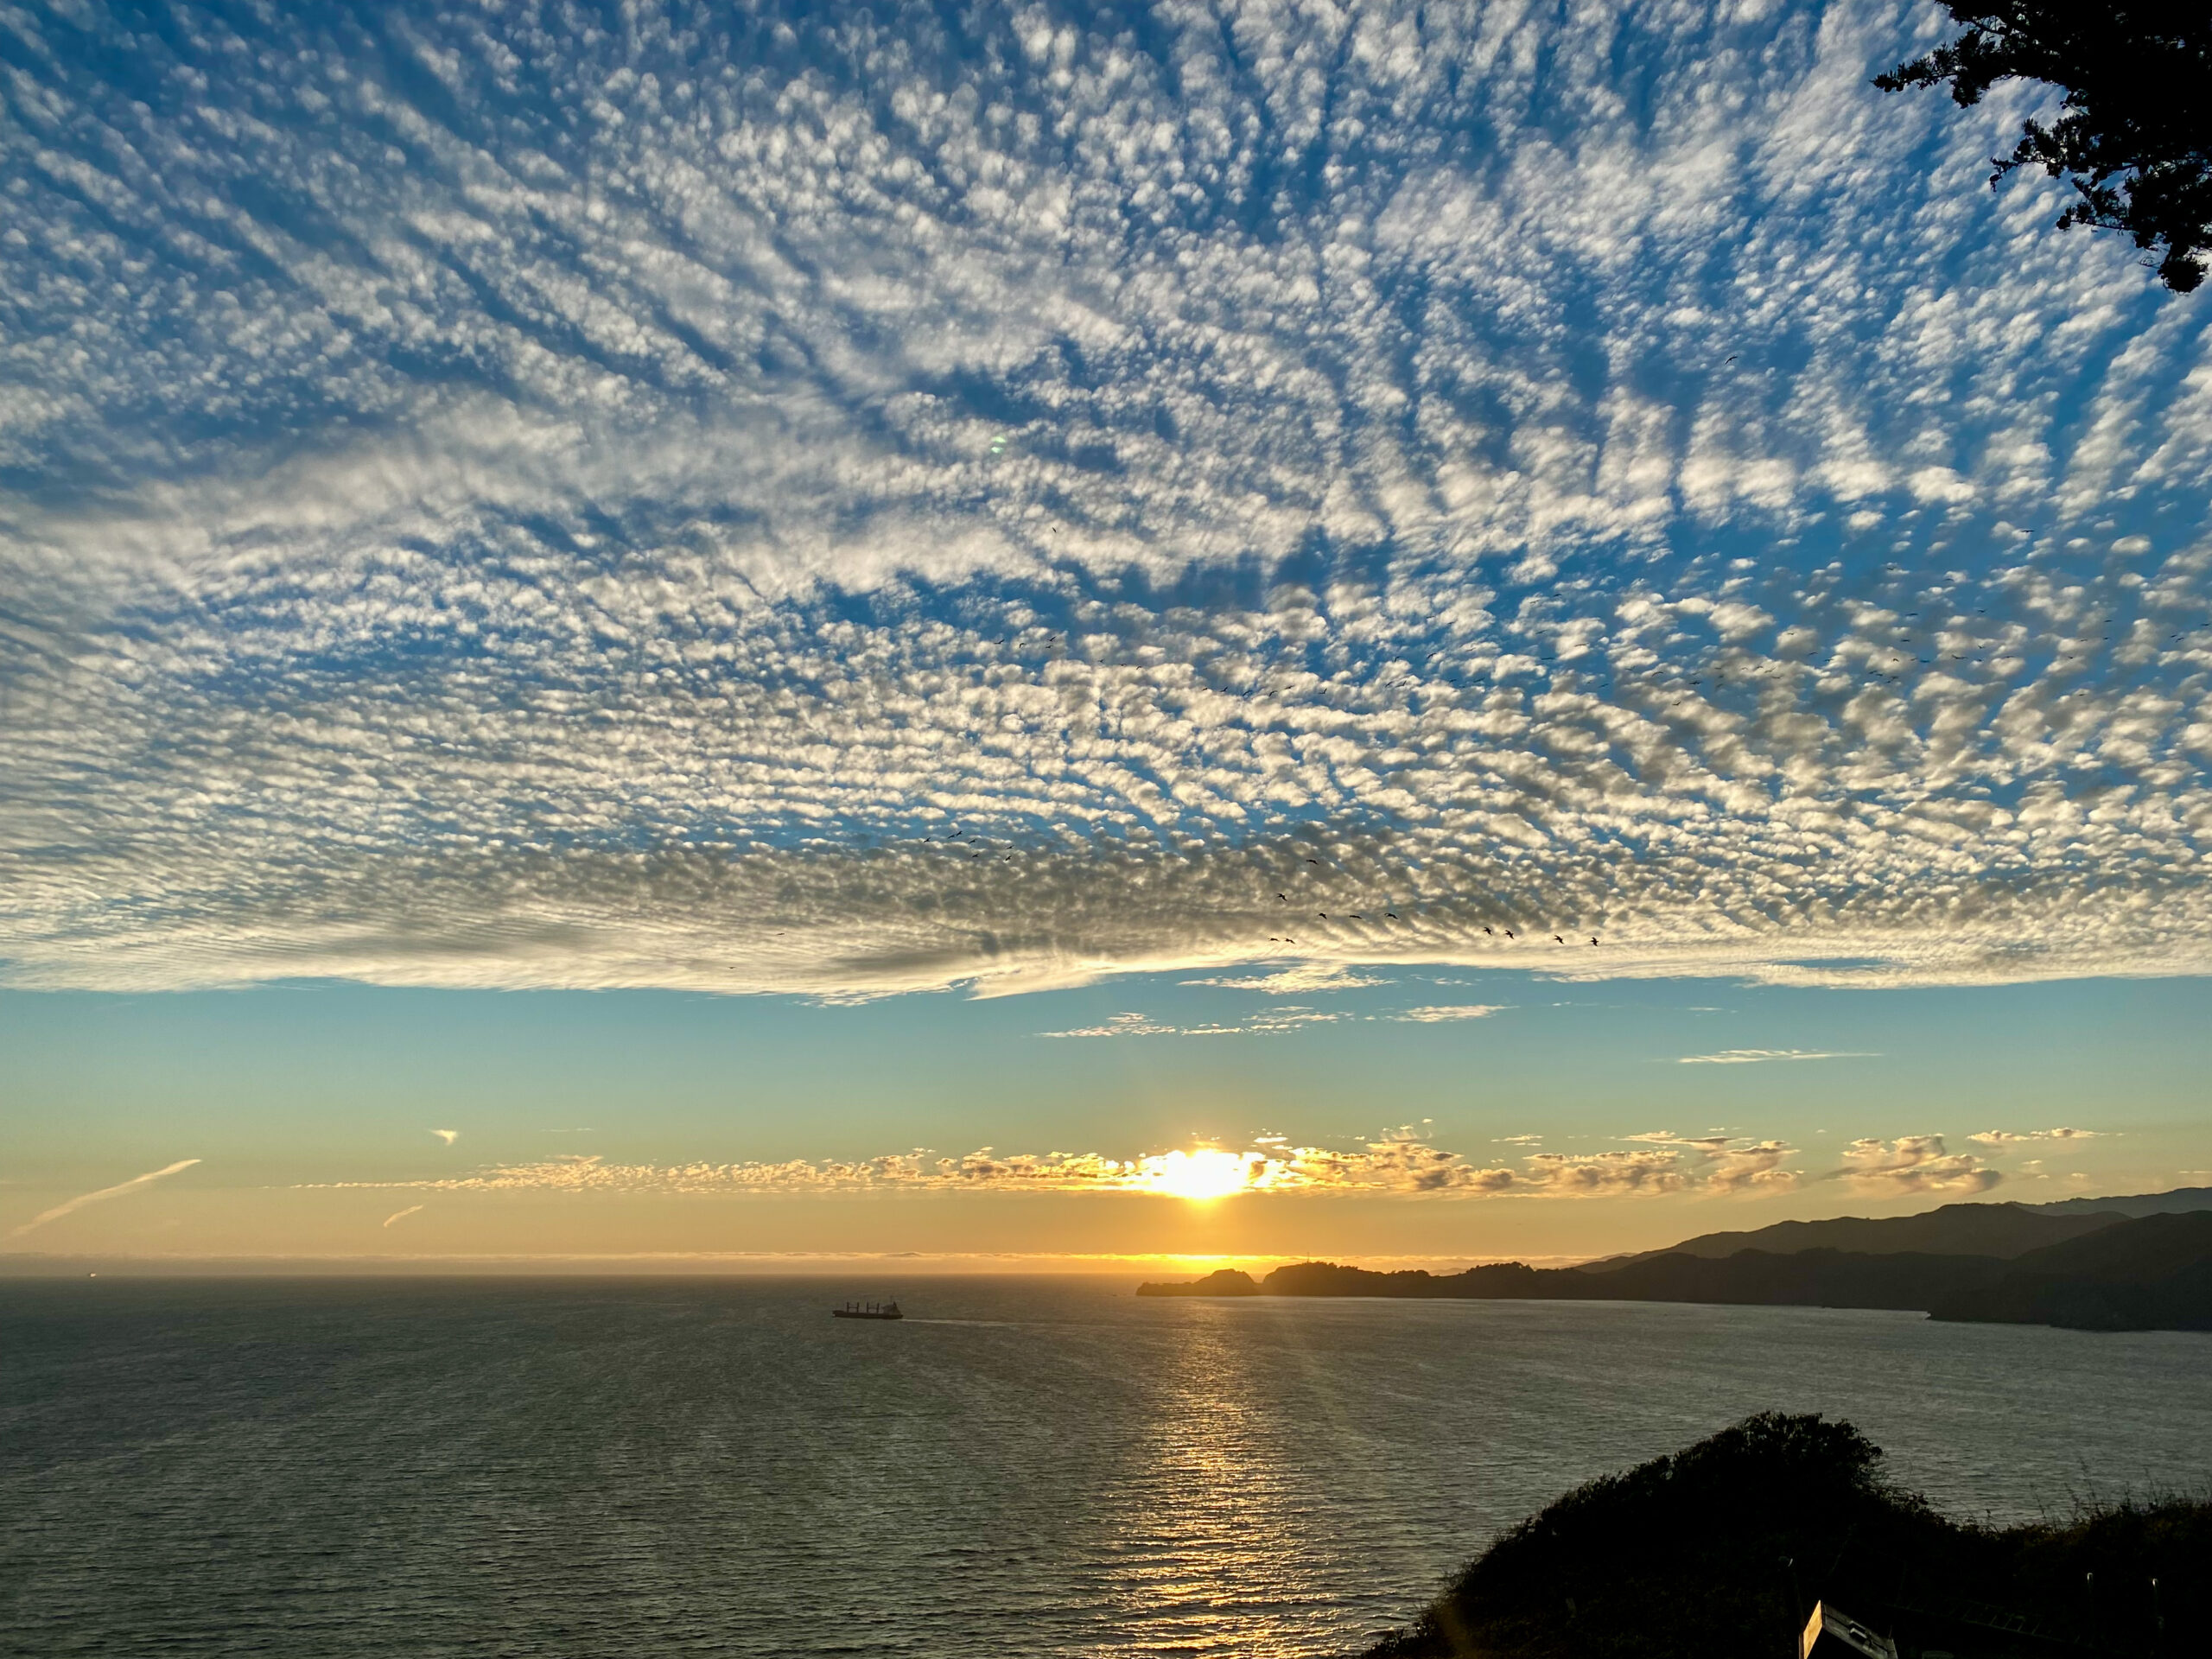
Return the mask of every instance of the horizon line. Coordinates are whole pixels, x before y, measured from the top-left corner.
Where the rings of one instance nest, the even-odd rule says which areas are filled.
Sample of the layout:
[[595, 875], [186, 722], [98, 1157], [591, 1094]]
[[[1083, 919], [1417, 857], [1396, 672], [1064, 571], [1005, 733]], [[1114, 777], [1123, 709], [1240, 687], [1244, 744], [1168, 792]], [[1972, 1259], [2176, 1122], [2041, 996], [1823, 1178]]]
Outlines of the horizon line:
[[137, 1277], [231, 1277], [335, 1276], [351, 1268], [363, 1277], [404, 1277], [567, 1272], [599, 1276], [653, 1276], [657, 1271], [683, 1276], [812, 1277], [865, 1267], [920, 1276], [975, 1277], [997, 1273], [1103, 1276], [1134, 1271], [1264, 1268], [1325, 1259], [1346, 1266], [1387, 1264], [1394, 1269], [1451, 1265], [1455, 1269], [1516, 1262], [1535, 1267], [1570, 1266], [1608, 1258], [1601, 1255], [1466, 1255], [1285, 1252], [1202, 1253], [953, 1252], [619, 1252], [575, 1254], [308, 1255], [79, 1254], [0, 1252], [0, 1279], [73, 1278], [86, 1272]]

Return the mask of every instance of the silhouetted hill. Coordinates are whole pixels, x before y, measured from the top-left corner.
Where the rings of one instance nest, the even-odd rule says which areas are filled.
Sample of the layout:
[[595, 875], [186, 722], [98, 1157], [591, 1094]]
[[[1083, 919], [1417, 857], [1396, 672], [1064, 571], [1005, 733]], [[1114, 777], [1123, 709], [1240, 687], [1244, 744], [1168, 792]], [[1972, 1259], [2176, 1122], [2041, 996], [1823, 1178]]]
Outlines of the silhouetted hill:
[[1856, 1253], [1922, 1252], [1941, 1255], [2011, 1257], [2085, 1235], [2124, 1218], [2120, 1213], [2075, 1212], [2051, 1214], [2017, 1204], [1953, 1204], [1916, 1215], [1882, 1218], [1842, 1217], [1816, 1221], [1786, 1221], [1758, 1230], [1706, 1234], [1660, 1250], [1584, 1265], [1584, 1272], [1616, 1272], [1627, 1264], [1664, 1254], [1725, 1258], [1747, 1249], [1780, 1254], [1821, 1249]]
[[[2016, 1205], [1951, 1205], [1915, 1217], [1786, 1223], [1750, 1232], [1706, 1235], [1669, 1250], [1567, 1268], [1535, 1269], [1517, 1262], [1486, 1265], [1443, 1275], [1420, 1269], [1381, 1272], [1319, 1261], [1280, 1266], [1256, 1283], [1243, 1271], [1224, 1268], [1192, 1283], [1145, 1283], [1137, 1293], [1147, 1296], [1287, 1296], [1476, 1300], [1626, 1300], [1927, 1310], [1947, 1320], [2056, 1324], [2080, 1329], [2212, 1329], [2212, 1209], [2129, 1217], [2100, 1211], [2048, 1215]], [[1836, 1241], [1886, 1243], [1888, 1248], [1847, 1248]], [[2138, 1204], [2182, 1198], [2179, 1193], [2145, 1196]]]
[[2075, 1198], [2041, 1204], [2024, 1205], [2020, 1207], [2047, 1215], [2077, 1215], [2101, 1211], [2136, 1217], [2150, 1215], [2212, 1211], [2212, 1187], [2188, 1187], [2159, 1193], [2111, 1198]]
[[2212, 1331], [2212, 1211], [2180, 1214], [2155, 1214], [2130, 1220], [2071, 1242], [2022, 1255], [1990, 1282], [1964, 1286], [1931, 1303], [1932, 1316], [1946, 1320], [2046, 1324], [2089, 1330], [2171, 1329]]
[[1189, 1296], [1209, 1297], [1252, 1295], [1261, 1294], [1259, 1286], [1243, 1270], [1224, 1268], [1216, 1271], [1198, 1281], [1185, 1283], [1148, 1282], [1139, 1285], [1136, 1294], [1141, 1296]]
[[1465, 1299], [1513, 1299], [1542, 1297], [1556, 1294], [1545, 1287], [1554, 1275], [1516, 1262], [1472, 1268], [1457, 1274], [1435, 1275], [1421, 1269], [1382, 1273], [1320, 1262], [1310, 1262], [1277, 1268], [1261, 1282], [1263, 1294], [1277, 1295]]
[[1580, 1299], [1925, 1310], [1936, 1299], [1959, 1297], [1993, 1283], [2002, 1276], [2006, 1264], [1998, 1257], [1905, 1252], [1875, 1254], [1814, 1249], [1782, 1253], [1747, 1249], [1718, 1261], [1676, 1253], [1647, 1257], [1602, 1275], [1569, 1268], [1556, 1284], [1572, 1287]]
[[1953, 1523], [1879, 1475], [1880, 1452], [1848, 1424], [1765, 1413], [1674, 1454], [1582, 1486], [1497, 1538], [1407, 1630], [1389, 1634], [1370, 1653], [1378, 1659], [1765, 1659], [1792, 1651], [1815, 1601], [1823, 1601], [1900, 1638], [1904, 1652], [1999, 1656], [2106, 1653], [2153, 1656], [2203, 1653], [2212, 1590], [2212, 1503], [2179, 1500], [2105, 1509], [2064, 1525], [1998, 1529]]
[[1520, 1263], [1491, 1264], [1447, 1275], [1416, 1269], [1384, 1273], [1319, 1261], [1279, 1267], [1256, 1283], [1243, 1272], [1227, 1268], [1188, 1284], [1144, 1284], [1137, 1294], [1150, 1296], [1277, 1296], [1479, 1300], [1619, 1300], [1924, 1310], [1949, 1320], [2056, 1324], [2081, 1329], [2212, 1329], [2212, 1211], [2111, 1221], [2081, 1236], [2014, 1258], [1911, 1251], [1874, 1253], [1816, 1248], [1781, 1252], [1748, 1249], [1719, 1259], [1673, 1252], [1638, 1258], [1599, 1272], [1581, 1268], [1535, 1269]]
[[[1408, 1299], [1629, 1300], [1925, 1309], [1936, 1296], [1951, 1297], [1996, 1282], [2007, 1265], [1998, 1258], [1904, 1253], [1879, 1255], [1820, 1249], [1782, 1254], [1746, 1250], [1720, 1262], [1675, 1254], [1647, 1257], [1603, 1275], [1573, 1268], [1535, 1270], [1518, 1263], [1494, 1264], [1442, 1276], [1415, 1269], [1385, 1273], [1312, 1261], [1276, 1268], [1255, 1287], [1262, 1294]], [[1207, 1292], [1205, 1281], [1173, 1291], [1147, 1286], [1140, 1294], [1250, 1294], [1236, 1290]]]

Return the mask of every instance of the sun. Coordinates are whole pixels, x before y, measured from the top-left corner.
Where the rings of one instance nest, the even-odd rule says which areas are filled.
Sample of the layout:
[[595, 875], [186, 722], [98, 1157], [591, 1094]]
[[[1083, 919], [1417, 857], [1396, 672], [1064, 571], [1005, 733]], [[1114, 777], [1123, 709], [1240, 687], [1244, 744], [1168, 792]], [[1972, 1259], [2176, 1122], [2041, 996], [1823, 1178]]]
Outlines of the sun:
[[1219, 1198], [1246, 1190], [1250, 1182], [1247, 1159], [1224, 1150], [1204, 1148], [1190, 1152], [1174, 1151], [1147, 1161], [1154, 1190], [1195, 1202]]

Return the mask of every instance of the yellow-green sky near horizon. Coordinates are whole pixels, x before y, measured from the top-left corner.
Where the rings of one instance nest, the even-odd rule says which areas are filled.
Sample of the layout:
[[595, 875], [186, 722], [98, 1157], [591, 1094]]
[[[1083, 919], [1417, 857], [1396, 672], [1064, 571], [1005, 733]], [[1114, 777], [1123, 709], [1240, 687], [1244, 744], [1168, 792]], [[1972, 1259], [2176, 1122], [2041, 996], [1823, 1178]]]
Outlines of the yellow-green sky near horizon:
[[[1572, 1260], [1799, 1216], [1902, 1213], [1956, 1199], [2050, 1199], [2212, 1183], [2212, 1135], [2202, 1123], [2207, 986], [2195, 978], [1864, 993], [1685, 981], [1565, 983], [1533, 975], [1381, 968], [1281, 990], [1153, 975], [1021, 998], [902, 997], [855, 1006], [660, 993], [463, 993], [312, 983], [163, 996], [0, 994], [0, 1236], [60, 1203], [191, 1158], [192, 1166], [0, 1240], [0, 1262], [19, 1270], [59, 1257], [431, 1260], [696, 1258], [734, 1270], [782, 1270], [907, 1252], [950, 1268], [1113, 1265], [1109, 1257]], [[1207, 1147], [1237, 1155], [1238, 1196], [1193, 1203], [1161, 1156]]]

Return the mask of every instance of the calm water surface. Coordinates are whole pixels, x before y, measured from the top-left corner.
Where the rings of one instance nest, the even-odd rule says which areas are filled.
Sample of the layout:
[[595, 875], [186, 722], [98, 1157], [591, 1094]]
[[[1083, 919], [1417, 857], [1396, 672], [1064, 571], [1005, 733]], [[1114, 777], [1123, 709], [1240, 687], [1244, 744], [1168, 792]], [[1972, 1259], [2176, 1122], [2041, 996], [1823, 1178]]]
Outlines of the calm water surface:
[[1490, 1535], [1583, 1479], [1669, 1450], [1757, 1408], [1815, 1409], [1852, 1418], [1890, 1451], [1894, 1471], [1948, 1509], [2007, 1520], [2064, 1511], [2077, 1494], [2212, 1481], [2212, 1338], [1933, 1325], [1911, 1313], [1587, 1304], [1136, 1300], [1128, 1283], [1039, 1279], [884, 1285], [917, 1316], [899, 1325], [830, 1321], [824, 1310], [845, 1287], [758, 1281], [134, 1281], [0, 1282], [0, 1653], [60, 1656], [620, 1656], [1338, 1654], [1406, 1617]]

